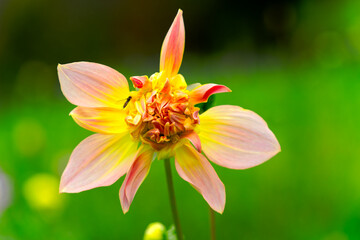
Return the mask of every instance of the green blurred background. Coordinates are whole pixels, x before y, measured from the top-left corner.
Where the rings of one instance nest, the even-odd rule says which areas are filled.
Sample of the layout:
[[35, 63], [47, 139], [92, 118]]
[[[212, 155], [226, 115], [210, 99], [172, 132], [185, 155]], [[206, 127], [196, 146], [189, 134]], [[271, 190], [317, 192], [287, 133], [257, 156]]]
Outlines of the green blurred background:
[[[58, 194], [58, 182], [71, 152], [78, 143], [91, 133], [76, 125], [68, 114], [74, 108], [61, 94], [56, 69], [57, 63], [67, 63], [82, 60], [103, 63], [116, 69], [127, 77], [145, 74], [149, 75], [158, 70], [160, 48], [164, 37], [178, 9], [183, 8], [186, 32], [186, 48], [181, 72], [189, 83], [218, 83], [228, 85], [234, 92], [217, 95], [215, 104], [234, 104], [255, 111], [265, 119], [277, 137], [282, 147], [282, 152], [266, 163], [251, 169], [239, 171], [214, 166], [226, 187], [227, 201], [224, 215], [216, 215], [218, 239], [313, 239], [336, 240], [360, 239], [360, 115], [359, 111], [360, 103], [360, 0], [318, 0], [238, 1], [220, 0], [198, 1], [118, 1], [72, 0], [56, 1], [34, 0], [0, 0], [0, 239], [12, 240], [65, 239], [73, 240], [106, 239], [141, 239], [147, 225], [158, 220], [168, 227], [172, 224], [162, 161], [155, 161], [149, 175], [139, 190], [128, 213], [123, 215], [117, 194], [123, 178], [113, 185], [76, 194]], [[186, 239], [209, 239], [208, 207], [202, 197], [174, 172], [176, 196]]]

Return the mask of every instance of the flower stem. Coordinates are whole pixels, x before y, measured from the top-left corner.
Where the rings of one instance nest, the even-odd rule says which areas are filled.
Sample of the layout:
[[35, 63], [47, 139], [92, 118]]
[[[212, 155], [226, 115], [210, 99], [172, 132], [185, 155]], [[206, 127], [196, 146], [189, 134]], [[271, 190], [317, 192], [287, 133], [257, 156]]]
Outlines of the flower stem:
[[179, 217], [176, 205], [175, 195], [173, 183], [171, 170], [170, 159], [165, 159], [164, 161], [166, 176], [168, 189], [170, 202], [171, 206], [172, 213], [173, 219], [175, 226], [177, 237], [178, 240], [183, 240], [182, 230], [181, 229]]
[[216, 230], [215, 217], [215, 213], [213, 209], [209, 206], [209, 212], [210, 228], [210, 232], [211, 240], [216, 240]]

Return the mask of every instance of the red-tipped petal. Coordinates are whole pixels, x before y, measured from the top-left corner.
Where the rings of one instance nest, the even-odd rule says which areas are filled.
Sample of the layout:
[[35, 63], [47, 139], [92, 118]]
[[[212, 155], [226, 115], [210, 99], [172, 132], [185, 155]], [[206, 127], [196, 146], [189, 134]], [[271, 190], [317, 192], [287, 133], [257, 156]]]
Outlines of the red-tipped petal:
[[146, 177], [150, 169], [151, 164], [153, 157], [154, 152], [151, 148], [147, 147], [142, 147], [139, 150], [136, 158], [128, 172], [124, 181], [120, 189], [120, 199], [123, 211], [125, 214], [128, 210], [138, 189]]
[[125, 98], [129, 95], [129, 87], [126, 78], [121, 74], [115, 70], [107, 66], [100, 64], [88, 62], [77, 62], [63, 65], [58, 64], [58, 73], [61, 89], [64, 95], [72, 104], [85, 107], [117, 107], [119, 101]]
[[130, 79], [132, 82], [134, 87], [137, 88], [141, 88], [145, 85], [148, 80], [148, 77], [146, 76], [132, 76], [134, 77], [130, 77]]
[[253, 112], [237, 106], [225, 105], [211, 108], [200, 115], [199, 136], [201, 140], [203, 150], [208, 159], [221, 166], [234, 169], [244, 169], [256, 166], [266, 161], [275, 155], [280, 151], [280, 146], [275, 136], [268, 127], [266, 123], [260, 116]]
[[178, 148], [175, 152], [175, 163], [177, 171], [182, 178], [186, 181], [193, 185], [195, 189], [201, 193], [212, 209], [222, 214], [225, 206], [225, 189], [224, 185], [221, 181], [213, 168], [206, 158], [201, 154], [196, 151], [192, 146], [186, 144]]
[[194, 104], [202, 103], [203, 102], [207, 102], [208, 98], [213, 94], [227, 92], [231, 92], [231, 90], [227, 87], [223, 85], [213, 84], [204, 84], [206, 85], [202, 85], [194, 89], [189, 93], [190, 101], [191, 102]]
[[185, 39], [185, 31], [182, 13], [182, 10], [179, 10], [165, 38], [162, 46], [160, 60], [160, 71], [164, 71], [167, 77], [175, 76], [178, 72], [182, 61], [184, 49]]

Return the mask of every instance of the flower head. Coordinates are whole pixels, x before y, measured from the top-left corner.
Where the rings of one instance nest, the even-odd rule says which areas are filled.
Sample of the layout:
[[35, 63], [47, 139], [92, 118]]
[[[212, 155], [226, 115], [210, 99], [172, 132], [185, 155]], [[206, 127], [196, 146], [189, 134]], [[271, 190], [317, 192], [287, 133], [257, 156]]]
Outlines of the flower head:
[[188, 86], [183, 76], [178, 73], [182, 60], [184, 50], [185, 34], [182, 12], [180, 9], [162, 45], [160, 61], [160, 71], [150, 76], [134, 76], [129, 78], [137, 91], [130, 91], [126, 78], [112, 68], [99, 64], [87, 62], [79, 62], [58, 66], [58, 70], [61, 88], [66, 98], [72, 103], [78, 106], [70, 114], [79, 125], [97, 133], [85, 139], [75, 148], [61, 179], [60, 192], [78, 192], [97, 187], [111, 185], [122, 176], [127, 174], [120, 190], [120, 198], [123, 210], [127, 212], [137, 190], [149, 172], [151, 164], [155, 157], [159, 160], [175, 156], [175, 167], [180, 176], [198, 190], [213, 209], [219, 212], [223, 211], [225, 204], [225, 188], [208, 160], [225, 167], [236, 169], [243, 169], [255, 166], [267, 160], [279, 152], [280, 148], [278, 141], [263, 119], [253, 112], [236, 106], [219, 106], [212, 108], [200, 115], [196, 104], [206, 102], [212, 94], [231, 91], [226, 86], [214, 84]]

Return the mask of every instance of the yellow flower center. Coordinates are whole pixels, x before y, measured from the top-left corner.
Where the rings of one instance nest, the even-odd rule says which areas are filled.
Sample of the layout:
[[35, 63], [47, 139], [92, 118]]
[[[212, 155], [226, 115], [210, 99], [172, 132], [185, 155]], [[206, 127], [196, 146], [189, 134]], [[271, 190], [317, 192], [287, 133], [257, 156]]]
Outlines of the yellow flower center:
[[151, 145], [157, 152], [176, 143], [185, 135], [194, 130], [194, 128], [199, 122], [198, 112], [199, 108], [193, 106], [189, 101], [188, 90], [186, 90], [186, 84], [183, 77], [179, 74], [171, 78], [164, 78], [162, 73], [156, 73], [147, 79], [138, 91], [134, 91], [130, 93], [131, 98], [129, 102], [125, 107], [128, 115], [125, 120], [129, 127], [131, 134], [135, 139], [139, 139], [143, 142]]

